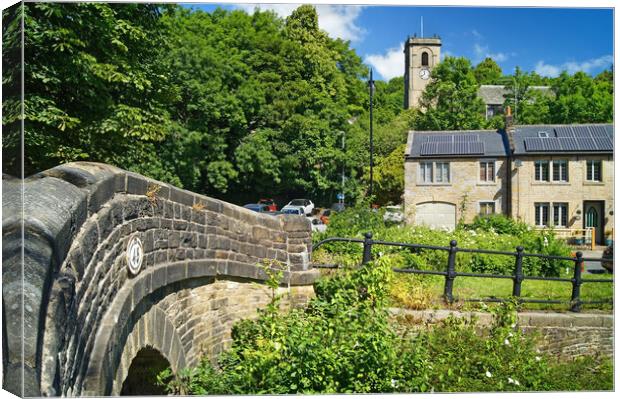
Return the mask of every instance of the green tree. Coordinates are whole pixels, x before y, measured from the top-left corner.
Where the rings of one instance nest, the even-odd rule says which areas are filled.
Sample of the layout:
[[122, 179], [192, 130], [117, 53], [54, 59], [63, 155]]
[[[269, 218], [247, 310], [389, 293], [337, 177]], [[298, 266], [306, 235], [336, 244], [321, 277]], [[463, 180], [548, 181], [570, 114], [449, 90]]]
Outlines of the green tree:
[[553, 94], [547, 91], [531, 87], [537, 85], [541, 82], [539, 76], [533, 72], [529, 73], [525, 73], [517, 66], [515, 73], [505, 86], [508, 92], [505, 96], [505, 107], [510, 106], [515, 116], [515, 123], [524, 124], [538, 124], [549, 123], [550, 115], [550, 106], [553, 100]]
[[613, 86], [604, 74], [600, 79], [596, 80], [583, 72], [578, 72], [571, 76], [564, 71], [554, 82], [552, 88], [556, 95], [556, 99], [551, 106], [551, 118], [553, 123], [581, 123], [612, 122], [613, 118]]
[[418, 120], [417, 126], [418, 130], [450, 130], [481, 129], [484, 123], [484, 103], [477, 95], [478, 85], [469, 60], [463, 58], [447, 57], [434, 69], [432, 81], [428, 85], [422, 97], [421, 108], [425, 110]]
[[502, 75], [502, 71], [498, 64], [491, 58], [487, 57], [474, 68], [474, 74], [479, 85], [486, 84], [497, 84], [498, 80]]
[[401, 144], [387, 156], [378, 158], [375, 169], [373, 170], [374, 194], [376, 198], [374, 202], [381, 205], [394, 204], [398, 204], [402, 203], [402, 198], [404, 191], [404, 168], [405, 144]]
[[[24, 96], [24, 114], [25, 171], [26, 175], [69, 161], [88, 160], [105, 162], [165, 179], [169, 168], [155, 156], [158, 144], [166, 138], [172, 127], [167, 106], [176, 94], [169, 82], [168, 68], [161, 58], [168, 46], [160, 21], [160, 10], [158, 6], [145, 4], [63, 3], [24, 3], [25, 46], [24, 83], [26, 90]], [[3, 148], [9, 174], [18, 171], [19, 140], [8, 139]], [[14, 90], [9, 89], [9, 96], [3, 97], [3, 106], [12, 110], [21, 100]], [[20, 113], [12, 113], [3, 119], [3, 126], [10, 126], [18, 121]], [[4, 82], [7, 88], [17, 83], [16, 79], [10, 78]], [[15, 76], [15, 64], [4, 76]]]

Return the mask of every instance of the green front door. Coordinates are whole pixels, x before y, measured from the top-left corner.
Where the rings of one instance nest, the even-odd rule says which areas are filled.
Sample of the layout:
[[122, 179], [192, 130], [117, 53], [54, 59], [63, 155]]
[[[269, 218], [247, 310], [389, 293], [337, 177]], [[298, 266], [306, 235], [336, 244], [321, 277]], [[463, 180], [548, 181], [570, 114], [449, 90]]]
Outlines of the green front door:
[[602, 215], [602, 204], [599, 202], [584, 202], [585, 217], [584, 222], [584, 228], [593, 228], [595, 231], [595, 240], [597, 244], [603, 244], [605, 238], [603, 234], [604, 232], [603, 228]]

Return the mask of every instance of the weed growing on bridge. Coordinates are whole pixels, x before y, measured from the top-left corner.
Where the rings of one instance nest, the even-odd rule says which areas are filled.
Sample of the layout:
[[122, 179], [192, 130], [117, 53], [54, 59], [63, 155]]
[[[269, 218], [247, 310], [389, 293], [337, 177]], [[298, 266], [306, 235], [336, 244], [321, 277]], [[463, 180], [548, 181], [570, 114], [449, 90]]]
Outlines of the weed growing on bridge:
[[[398, 332], [386, 311], [392, 275], [390, 261], [380, 259], [359, 269], [345, 271], [333, 277], [320, 280], [315, 287], [316, 296], [305, 309], [294, 309], [284, 314], [277, 309], [277, 299], [254, 320], [244, 320], [235, 325], [232, 332], [232, 348], [221, 355], [215, 368], [206, 358], [197, 368], [182, 371], [174, 379], [169, 371], [160, 375], [160, 381], [173, 378], [166, 386], [169, 392], [179, 394], [257, 394], [423, 392], [510, 391], [555, 390], [559, 387], [573, 389], [610, 389], [612, 377], [611, 369], [602, 362], [600, 367], [591, 368], [581, 381], [592, 385], [569, 384], [557, 380], [562, 370], [571, 367], [556, 362], [535, 350], [533, 338], [525, 335], [517, 326], [514, 305], [509, 304], [495, 307], [495, 324], [486, 336], [477, 332], [472, 321], [450, 318], [436, 326], [411, 332]], [[572, 378], [569, 374], [560, 379]]]
[[150, 184], [147, 189], [146, 193], [145, 194], [149, 201], [153, 206], [157, 204], [159, 190], [160, 192], [161, 188], [162, 187], [156, 184]]

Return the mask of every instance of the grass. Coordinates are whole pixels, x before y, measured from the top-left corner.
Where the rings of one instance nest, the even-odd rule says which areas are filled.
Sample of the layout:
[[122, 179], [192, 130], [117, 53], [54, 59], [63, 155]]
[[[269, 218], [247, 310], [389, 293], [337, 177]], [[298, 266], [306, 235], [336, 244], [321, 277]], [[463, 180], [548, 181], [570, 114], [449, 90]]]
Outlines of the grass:
[[[414, 275], [396, 273], [392, 282], [391, 293], [394, 306], [412, 309], [423, 309], [445, 307], [442, 297], [443, 293], [445, 280], [444, 276]], [[452, 306], [456, 308], [469, 309], [480, 309], [482, 304], [475, 302], [465, 302], [463, 299], [508, 298], [512, 295], [513, 281], [506, 279], [496, 279], [465, 277], [457, 277], [454, 282], [453, 296], [458, 300]], [[563, 304], [546, 304], [524, 303], [521, 309], [541, 310], [568, 311], [573, 284], [566, 282], [526, 280], [522, 284], [522, 298], [553, 300], [563, 300], [568, 302]], [[605, 300], [613, 297], [613, 283], [584, 283], [581, 288], [581, 300], [586, 301]], [[584, 311], [611, 311], [613, 305], [609, 304], [584, 305], [581, 306]], [[583, 274], [584, 280], [589, 279], [611, 278], [608, 275], [591, 275]], [[562, 278], [570, 278], [570, 275], [563, 275]]]

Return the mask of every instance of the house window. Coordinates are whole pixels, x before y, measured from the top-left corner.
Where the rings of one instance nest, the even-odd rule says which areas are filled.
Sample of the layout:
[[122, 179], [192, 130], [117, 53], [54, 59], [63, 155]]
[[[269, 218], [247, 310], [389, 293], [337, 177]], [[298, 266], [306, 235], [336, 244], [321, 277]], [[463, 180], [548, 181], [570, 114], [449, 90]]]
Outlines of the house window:
[[450, 183], [450, 171], [449, 162], [420, 162], [419, 167], [419, 182], [424, 184], [439, 183]]
[[480, 181], [483, 182], [494, 182], [495, 180], [495, 162], [493, 161], [484, 161], [480, 162]]
[[568, 162], [565, 160], [556, 160], [554, 161], [553, 162], [553, 181], [566, 182], [568, 182]]
[[425, 183], [432, 183], [433, 181], [433, 163], [431, 162], [421, 162], [420, 165], [420, 182]]
[[588, 160], [587, 163], [587, 173], [586, 180], [588, 181], [592, 181], [601, 182], [602, 180], [602, 172], [601, 174], [602, 166], [602, 162], [600, 161], [593, 161]]
[[428, 66], [429, 64], [428, 54], [427, 52], [423, 52], [422, 54], [421, 61], [421, 65], [424, 66]]
[[567, 215], [568, 211], [568, 203], [553, 203], [553, 222], [554, 226], [562, 227], [566, 227], [568, 219]]
[[538, 181], [549, 181], [549, 161], [535, 161], [535, 180]]
[[479, 214], [482, 215], [487, 215], [494, 214], [495, 212], [495, 202], [489, 201], [491, 202], [480, 202], [480, 210]]
[[549, 203], [535, 203], [535, 224], [538, 226], [548, 226], [549, 222]]
[[435, 181], [437, 183], [447, 183], [450, 181], [449, 164], [448, 162], [436, 162], [435, 165], [436, 176]]

